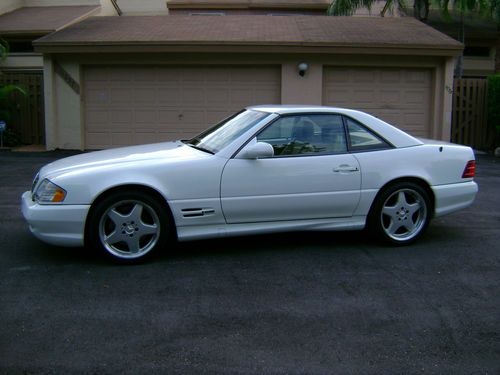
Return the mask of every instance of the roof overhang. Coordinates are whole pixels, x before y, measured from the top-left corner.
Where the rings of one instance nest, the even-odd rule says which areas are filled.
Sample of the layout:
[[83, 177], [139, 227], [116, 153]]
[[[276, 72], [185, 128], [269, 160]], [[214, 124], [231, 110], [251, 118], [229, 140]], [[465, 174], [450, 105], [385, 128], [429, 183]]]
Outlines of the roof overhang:
[[62, 29], [80, 21], [94, 14], [99, 11], [100, 6], [42, 6], [40, 7], [22, 7], [8, 13], [0, 15], [0, 35], [4, 36], [36, 36], [45, 35]]
[[236, 52], [265, 53], [269, 52], [310, 53], [331, 53], [408, 55], [455, 56], [460, 54], [463, 48], [462, 44], [432, 28], [414, 19], [408, 18], [348, 17], [304, 16], [205, 16], [201, 17], [185, 16], [136, 16], [132, 17], [93, 17], [67, 28], [37, 40], [34, 45], [37, 52], [52, 53], [142, 52]]

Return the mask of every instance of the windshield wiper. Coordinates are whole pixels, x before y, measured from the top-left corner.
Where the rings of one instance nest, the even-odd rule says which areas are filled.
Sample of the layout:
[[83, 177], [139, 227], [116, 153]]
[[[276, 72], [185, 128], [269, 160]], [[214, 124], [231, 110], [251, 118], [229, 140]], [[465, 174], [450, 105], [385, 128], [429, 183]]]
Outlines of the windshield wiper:
[[191, 147], [198, 150], [208, 153], [213, 155], [214, 153], [214, 152], [205, 148], [198, 146], [196, 146], [190, 143], [184, 143]]

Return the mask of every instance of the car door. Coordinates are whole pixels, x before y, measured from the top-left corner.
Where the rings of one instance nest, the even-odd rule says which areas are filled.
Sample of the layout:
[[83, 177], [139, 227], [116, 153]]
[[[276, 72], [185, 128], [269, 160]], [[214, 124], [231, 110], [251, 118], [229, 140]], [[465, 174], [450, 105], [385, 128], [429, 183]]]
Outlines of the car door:
[[356, 158], [347, 152], [347, 143], [341, 115], [296, 115], [281, 117], [258, 134], [250, 143], [263, 142], [270, 143], [274, 149], [274, 156], [269, 158], [255, 159], [248, 159], [240, 157], [245, 149], [226, 163], [221, 179], [221, 204], [227, 223], [238, 223], [351, 217], [359, 202], [361, 180], [360, 167]]

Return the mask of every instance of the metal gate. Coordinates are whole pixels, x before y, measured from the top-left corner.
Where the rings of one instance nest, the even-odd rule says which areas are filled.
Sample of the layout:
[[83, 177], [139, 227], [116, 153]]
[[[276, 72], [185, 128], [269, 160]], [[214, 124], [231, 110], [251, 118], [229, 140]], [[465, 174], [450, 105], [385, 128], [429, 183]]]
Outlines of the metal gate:
[[45, 144], [44, 106], [43, 97], [43, 76], [41, 72], [3, 72], [0, 75], [0, 86], [13, 84], [22, 87], [28, 95], [24, 96], [18, 93], [13, 93], [12, 98], [14, 102], [14, 106], [11, 110], [11, 117], [7, 124], [7, 128], [13, 131], [17, 137], [20, 143], [28, 145], [33, 144]]

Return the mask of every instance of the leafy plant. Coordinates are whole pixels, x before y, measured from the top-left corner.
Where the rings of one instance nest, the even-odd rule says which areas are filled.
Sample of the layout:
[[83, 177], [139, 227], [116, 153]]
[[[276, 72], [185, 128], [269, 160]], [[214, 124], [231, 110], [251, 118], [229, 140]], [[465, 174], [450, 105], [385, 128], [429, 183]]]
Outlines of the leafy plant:
[[[497, 24], [500, 20], [500, 0], [414, 0], [414, 17], [425, 22], [427, 18], [431, 5], [435, 8], [440, 9], [444, 17], [450, 19], [449, 9], [452, 8], [463, 14], [473, 14], [496, 20]], [[364, 8], [370, 10], [376, 0], [332, 0], [327, 11], [327, 15], [340, 16], [349, 16], [354, 14], [357, 9]], [[385, 5], [379, 15], [383, 17], [389, 9], [393, 9], [407, 10], [407, 5], [405, 0], [386, 0]]]
[[16, 105], [14, 100], [16, 93], [25, 96], [27, 95], [26, 91], [21, 87], [16, 85], [7, 85], [5, 86], [0, 86], [0, 120], [9, 121], [11, 118], [11, 114], [12, 110]]
[[[21, 87], [17, 85], [11, 84], [5, 85], [0, 85], [0, 120], [6, 121], [7, 123], [11, 120], [12, 116], [12, 111], [16, 105], [15, 101], [16, 95], [20, 95], [25, 96], [27, 95], [26, 91]], [[0, 38], [0, 62], [4, 61], [7, 57], [9, 51], [9, 47], [8, 43], [4, 40]], [[6, 136], [7, 132], [3, 135]]]
[[3, 134], [3, 145], [9, 147], [16, 147], [21, 145], [21, 143], [19, 135], [14, 130], [10, 129], [6, 129]]
[[9, 52], [9, 47], [8, 43], [4, 40], [0, 38], [0, 62], [6, 59], [7, 56]]

